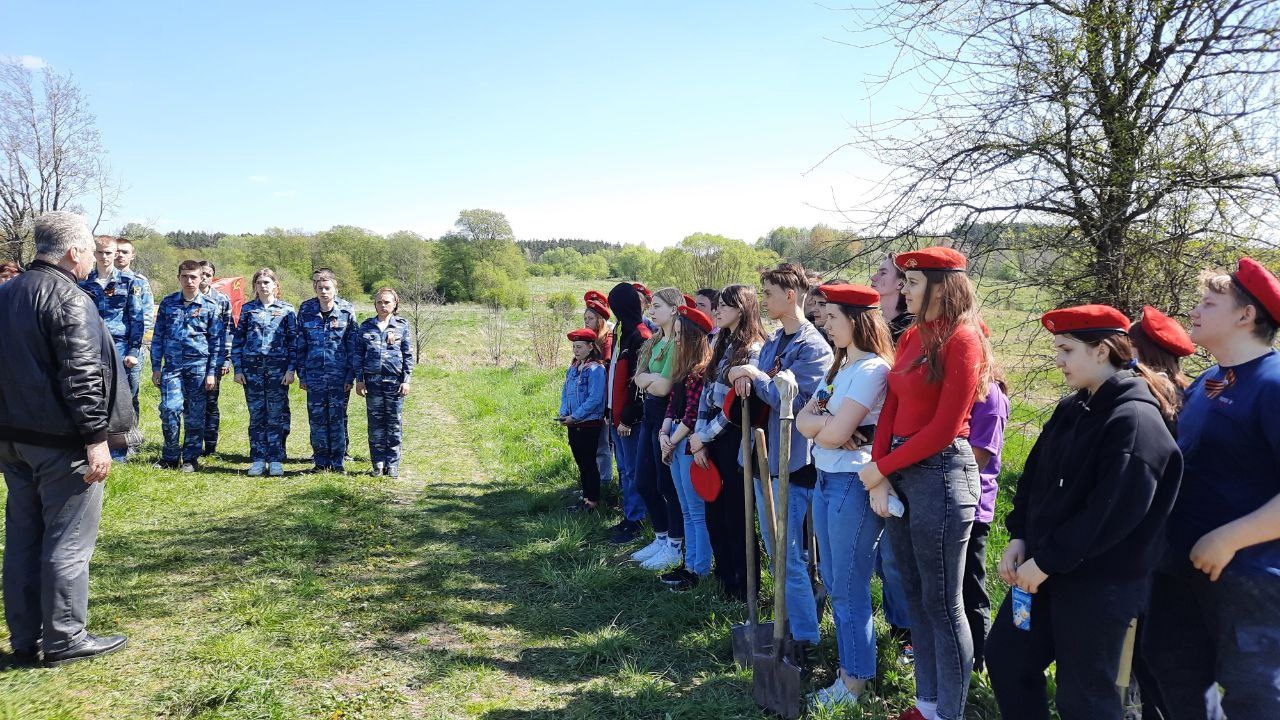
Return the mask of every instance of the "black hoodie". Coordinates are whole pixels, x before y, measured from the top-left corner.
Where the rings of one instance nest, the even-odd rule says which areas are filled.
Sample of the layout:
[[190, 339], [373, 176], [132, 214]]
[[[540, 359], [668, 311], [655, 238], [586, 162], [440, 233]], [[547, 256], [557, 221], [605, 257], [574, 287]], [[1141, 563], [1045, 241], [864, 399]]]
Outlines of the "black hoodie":
[[1140, 579], [1152, 571], [1162, 552], [1165, 524], [1180, 485], [1183, 459], [1145, 380], [1132, 371], [1125, 369], [1106, 381], [1091, 398], [1085, 390], [1062, 399], [1029, 454], [1006, 525], [1012, 538], [1027, 541], [1027, 559], [1035, 559], [1039, 568], [1050, 575], [1069, 573], [1076, 578]]
[[609, 309], [617, 319], [614, 330], [611, 372], [612, 383], [609, 388], [611, 413], [610, 418], [614, 425], [626, 425], [633, 428], [640, 423], [643, 413], [643, 403], [638, 389], [633, 382], [641, 347], [652, 333], [644, 324], [639, 292], [628, 283], [619, 283], [608, 294]]

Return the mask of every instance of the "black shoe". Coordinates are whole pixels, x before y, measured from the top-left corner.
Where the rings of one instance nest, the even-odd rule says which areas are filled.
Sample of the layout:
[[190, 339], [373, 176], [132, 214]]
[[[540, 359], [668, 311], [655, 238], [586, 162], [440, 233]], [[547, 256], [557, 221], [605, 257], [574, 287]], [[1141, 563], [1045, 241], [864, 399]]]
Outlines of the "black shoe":
[[153, 464], [153, 468], [165, 470], [175, 470], [179, 468], [180, 464], [175, 461], [166, 461], [162, 460]]
[[688, 577], [692, 574], [682, 565], [660, 575], [658, 580], [669, 586], [675, 586], [680, 584]]
[[27, 649], [15, 649], [11, 654], [0, 659], [0, 669], [30, 667], [37, 665], [39, 662], [39, 652], [38, 648], [31, 648]]
[[216, 444], [211, 445], [207, 445], [205, 446], [201, 456], [209, 456], [215, 454], [216, 450]]
[[673, 584], [668, 582], [669, 590], [673, 592], [686, 592], [695, 588], [699, 582], [699, 577], [695, 574], [686, 570], [680, 580]]
[[319, 473], [326, 472], [331, 469], [326, 466], [316, 465], [305, 472], [313, 474]]
[[569, 507], [568, 511], [572, 513], [585, 513], [594, 511], [598, 509], [598, 505], [589, 505], [585, 499], [581, 499], [575, 504]]
[[641, 527], [639, 523], [634, 521], [624, 520], [617, 527], [608, 540], [614, 544], [624, 544], [631, 543], [640, 536]]
[[45, 653], [43, 663], [46, 667], [53, 667], [110, 654], [122, 649], [127, 643], [127, 638], [122, 635], [117, 635], [102, 637], [97, 637], [91, 634], [86, 634], [85, 638], [75, 647], [55, 653]]

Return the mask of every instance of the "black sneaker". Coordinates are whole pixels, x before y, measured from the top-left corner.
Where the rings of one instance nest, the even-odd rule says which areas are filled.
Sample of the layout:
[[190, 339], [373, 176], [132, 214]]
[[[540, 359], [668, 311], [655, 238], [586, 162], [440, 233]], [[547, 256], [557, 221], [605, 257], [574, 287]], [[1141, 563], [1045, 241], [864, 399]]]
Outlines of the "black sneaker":
[[625, 544], [630, 543], [637, 539], [640, 535], [641, 527], [639, 523], [633, 521], [625, 520], [620, 522], [614, 531], [610, 536], [609, 541], [614, 544]]
[[156, 469], [169, 470], [175, 470], [179, 468], [180, 464], [176, 461], [167, 461], [161, 460], [153, 464], [152, 467]]
[[692, 574], [682, 565], [660, 575], [658, 580], [669, 586], [675, 586], [680, 584], [688, 578]]
[[673, 592], [686, 592], [693, 589], [698, 585], [699, 577], [693, 573], [685, 570], [683, 575], [678, 582], [673, 584], [668, 583], [669, 590]]
[[202, 456], [208, 456], [212, 455], [216, 453], [216, 444], [206, 444], [203, 450]]

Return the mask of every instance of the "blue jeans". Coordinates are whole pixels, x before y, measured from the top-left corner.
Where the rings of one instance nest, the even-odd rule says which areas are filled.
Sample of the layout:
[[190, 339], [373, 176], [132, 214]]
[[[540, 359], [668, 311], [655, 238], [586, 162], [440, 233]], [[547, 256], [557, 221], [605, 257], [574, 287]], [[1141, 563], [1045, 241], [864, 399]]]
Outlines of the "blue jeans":
[[636, 485], [635, 467], [639, 448], [639, 426], [633, 428], [631, 434], [625, 438], [618, 434], [616, 426], [610, 426], [618, 471], [621, 500], [624, 518], [629, 521], [638, 522], [644, 519], [646, 515], [645, 507]]
[[612, 451], [610, 445], [610, 432], [600, 432], [599, 439], [595, 459], [599, 471], [602, 487], [607, 484], [612, 480], [613, 472]]
[[[815, 643], [820, 639], [816, 603], [806, 564], [802, 556], [805, 544], [804, 522], [814, 490], [789, 484], [788, 503], [788, 546], [786, 562], [786, 595], [787, 615], [792, 638], [797, 641]], [[774, 540], [766, 518], [760, 479], [756, 477], [755, 494], [761, 530], [767, 552], [772, 559], [774, 552]], [[780, 499], [777, 478], [772, 478], [772, 485], [775, 504]]]
[[[939, 720], [962, 719], [973, 661], [973, 646], [962, 598], [962, 584], [968, 538], [975, 516], [980, 490], [978, 466], [967, 440], [959, 437], [939, 453], [891, 475], [890, 480], [907, 510], [902, 518], [889, 518], [886, 524], [902, 578], [910, 612], [915, 663], [916, 698], [937, 703]], [[894, 437], [895, 446], [902, 441]]]
[[882, 579], [882, 609], [886, 620], [893, 628], [910, 629], [911, 625], [908, 603], [902, 584], [901, 571], [887, 532], [882, 535], [877, 551], [875, 571]]
[[813, 498], [813, 526], [818, 545], [821, 575], [831, 600], [841, 667], [849, 677], [868, 680], [876, 676], [876, 647], [872, 613], [870, 582], [884, 521], [870, 509], [868, 494], [856, 473], [828, 473], [818, 469], [818, 479]]
[[1241, 572], [1229, 564], [1215, 583], [1191, 565], [1185, 554], [1154, 572], [1150, 604], [1143, 622], [1142, 650], [1148, 667], [1156, 680], [1172, 720], [1221, 720], [1225, 716], [1233, 720], [1255, 720], [1280, 718], [1280, 577], [1259, 573]]
[[691, 471], [694, 460], [692, 456], [684, 453], [689, 442], [685, 439], [676, 444], [673, 454], [672, 473], [682, 510], [685, 542], [685, 567], [700, 576], [704, 576], [710, 573], [712, 564], [712, 554], [710, 537], [707, 526], [704, 501], [693, 488], [691, 477]]

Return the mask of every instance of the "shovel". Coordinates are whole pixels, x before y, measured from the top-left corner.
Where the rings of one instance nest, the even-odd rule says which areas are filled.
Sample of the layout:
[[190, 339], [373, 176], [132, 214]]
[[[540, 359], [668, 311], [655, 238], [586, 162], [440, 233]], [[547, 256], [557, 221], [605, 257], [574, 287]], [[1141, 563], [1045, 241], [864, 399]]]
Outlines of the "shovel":
[[789, 482], [789, 468], [791, 445], [791, 427], [794, 417], [793, 403], [798, 391], [794, 375], [787, 370], [776, 374], [772, 381], [778, 389], [780, 401], [778, 518], [775, 548], [775, 619], [771, 646], [764, 650], [757, 648], [753, 660], [753, 700], [760, 706], [788, 719], [798, 718], [802, 710], [802, 690], [801, 669], [790, 661], [784, 647], [787, 626], [785, 585], [787, 570]]
[[768, 524], [768, 528], [762, 526], [761, 531], [768, 533], [768, 537], [776, 539], [776, 517], [774, 513], [772, 486], [767, 454], [767, 443], [765, 430], [761, 427], [754, 430], [758, 472], [757, 477], [762, 478], [761, 483], [762, 496], [764, 502], [765, 520]]
[[[753, 667], [753, 656], [757, 649], [768, 647], [773, 633], [773, 623], [758, 623], [757, 578], [755, 573], [757, 541], [755, 527], [755, 513], [753, 479], [751, 469], [751, 429], [749, 421], [749, 411], [744, 401], [743, 406], [742, 446], [745, 525], [746, 573], [748, 619], [746, 624], [736, 624], [731, 629], [731, 644], [735, 662], [744, 669]], [[763, 432], [757, 430], [757, 450], [763, 451]], [[765, 468], [767, 474], [767, 460]]]
[[809, 552], [808, 570], [816, 604], [816, 616], [820, 623], [824, 614], [829, 598], [825, 585], [820, 581], [819, 564], [819, 553], [815, 531], [813, 524], [811, 507], [808, 517], [807, 528], [807, 545]]

